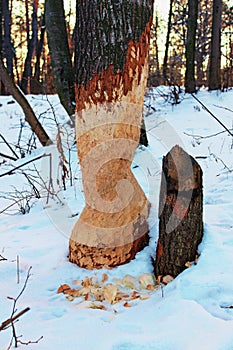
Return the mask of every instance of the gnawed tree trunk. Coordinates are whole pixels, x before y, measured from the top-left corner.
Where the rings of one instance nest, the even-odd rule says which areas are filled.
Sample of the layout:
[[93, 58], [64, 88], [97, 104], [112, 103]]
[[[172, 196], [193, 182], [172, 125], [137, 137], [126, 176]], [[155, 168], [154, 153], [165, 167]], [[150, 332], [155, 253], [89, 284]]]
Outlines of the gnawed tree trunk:
[[52, 142], [48, 135], [39, 121], [36, 117], [30, 105], [25, 97], [21, 91], [14, 83], [3, 63], [1, 58], [0, 61], [0, 78], [3, 83], [7, 89], [7, 90], [15, 99], [19, 104], [23, 110], [25, 116], [25, 120], [27, 121], [31, 128], [38, 138], [41, 144], [44, 146], [51, 144], [52, 144]]
[[88, 269], [119, 265], [130, 261], [148, 242], [148, 228], [147, 219], [149, 211], [149, 203], [133, 175], [130, 168], [139, 139], [144, 96], [148, 72], [148, 57], [150, 29], [152, 18], [153, 0], [142, 0], [138, 2], [126, 0], [111, 0], [105, 2], [99, 1], [77, 2], [76, 73], [76, 127], [78, 154], [81, 167], [86, 204], [74, 228], [70, 239], [69, 256], [70, 261]]
[[159, 238], [157, 246], [156, 257], [154, 264], [154, 268], [156, 277], [168, 275], [175, 277], [185, 269], [187, 262], [193, 262], [196, 258], [198, 246], [202, 239], [203, 233], [202, 210], [203, 212], [202, 177], [202, 171], [198, 163], [181, 148], [176, 145], [163, 159], [163, 175], [161, 183], [160, 195], [159, 224]]

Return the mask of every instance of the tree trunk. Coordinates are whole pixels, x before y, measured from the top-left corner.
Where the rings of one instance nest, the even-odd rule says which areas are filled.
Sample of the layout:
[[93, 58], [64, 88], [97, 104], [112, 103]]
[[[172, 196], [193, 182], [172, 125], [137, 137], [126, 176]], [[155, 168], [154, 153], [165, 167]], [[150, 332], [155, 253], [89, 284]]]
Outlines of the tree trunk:
[[4, 56], [6, 59], [6, 64], [7, 70], [10, 76], [13, 77], [13, 50], [11, 40], [11, 15], [9, 7], [9, 0], [3, 0], [2, 3], [2, 7], [4, 19]]
[[198, 0], [189, 0], [188, 5], [188, 19], [187, 28], [186, 51], [186, 62], [185, 85], [185, 92], [188, 93], [195, 93], [196, 89], [195, 72], [195, 54], [196, 32], [197, 27], [198, 9]]
[[157, 246], [156, 257], [154, 264], [154, 268], [156, 277], [170, 275], [175, 277], [187, 267], [186, 263], [195, 261], [197, 253], [198, 246], [202, 239], [203, 233], [202, 213], [203, 209], [202, 180], [202, 171], [198, 163], [181, 148], [176, 145], [163, 159], [163, 175], [161, 183], [160, 195], [159, 222], [159, 238]]
[[32, 109], [24, 95], [22, 93], [14, 83], [12, 79], [9, 75], [2, 61], [2, 59], [0, 59], [0, 78], [9, 92], [15, 99], [19, 104], [23, 110], [25, 116], [25, 120], [28, 122], [31, 127], [32, 130], [37, 136], [42, 145], [45, 146], [51, 144], [52, 142], [51, 140], [38, 120], [35, 115]]
[[220, 73], [221, 63], [221, 29], [222, 7], [222, 0], [213, 0], [213, 15], [212, 26], [211, 49], [210, 59], [209, 76], [209, 90], [216, 90], [221, 88], [221, 77]]
[[[31, 38], [29, 33], [30, 31], [29, 27], [27, 30], [29, 31], [27, 32], [28, 40], [27, 53], [25, 61], [23, 74], [22, 78], [21, 87], [22, 91], [26, 94], [31, 92], [30, 85], [31, 87], [32, 71], [32, 59], [34, 54], [36, 50], [38, 38], [38, 25], [37, 18], [38, 0], [33, 0], [33, 9], [32, 18], [31, 33], [32, 31]], [[29, 26], [28, 19], [27, 18], [27, 28], [28, 26]]]
[[44, 44], [45, 32], [45, 18], [44, 13], [41, 18], [41, 27], [40, 38], [37, 45], [36, 53], [36, 57], [35, 70], [33, 78], [31, 82], [31, 93], [33, 94], [44, 93], [44, 90], [42, 82], [40, 82], [41, 69], [40, 64], [42, 52]]
[[[74, 114], [75, 110], [74, 102], [75, 98], [74, 87], [74, 75], [68, 43], [68, 40], [66, 28], [63, 0], [45, 0], [45, 16], [46, 28], [48, 39], [49, 50], [51, 58], [51, 63], [53, 72], [54, 82], [55, 86], [61, 102], [70, 117]], [[88, 18], [87, 21], [91, 23], [91, 18]], [[85, 52], [81, 53], [79, 54], [85, 56]]]
[[75, 63], [76, 71], [76, 130], [79, 161], [81, 166], [84, 192], [86, 204], [72, 232], [70, 243], [69, 257], [70, 261], [88, 269], [119, 265], [130, 261], [148, 242], [148, 228], [147, 219], [149, 211], [149, 203], [133, 175], [130, 168], [139, 139], [144, 97], [148, 73], [148, 58], [150, 29], [152, 18], [153, 0], [143, 0], [139, 2], [125, 0], [111, 0], [106, 2], [77, 2], [77, 20], [76, 57]]
[[142, 114], [142, 118], [140, 132], [139, 144], [144, 146], [147, 147], [148, 145], [148, 140], [146, 130], [144, 117]]
[[0, 55], [2, 58], [3, 44], [2, 46], [3, 42], [3, 4], [1, 0], [0, 5]]
[[[2, 59], [3, 49], [3, 24], [2, 26], [3, 22], [3, 4], [1, 0], [0, 3], [0, 59]], [[4, 93], [4, 86], [2, 82], [0, 80], [0, 95], [3, 95]]]
[[170, 44], [170, 37], [172, 25], [171, 20], [172, 22], [173, 6], [174, 0], [170, 0], [170, 4], [168, 20], [167, 29], [167, 33], [166, 40], [164, 57], [163, 64], [163, 73], [164, 83], [166, 84], [168, 77], [167, 78], [168, 62], [168, 56]]

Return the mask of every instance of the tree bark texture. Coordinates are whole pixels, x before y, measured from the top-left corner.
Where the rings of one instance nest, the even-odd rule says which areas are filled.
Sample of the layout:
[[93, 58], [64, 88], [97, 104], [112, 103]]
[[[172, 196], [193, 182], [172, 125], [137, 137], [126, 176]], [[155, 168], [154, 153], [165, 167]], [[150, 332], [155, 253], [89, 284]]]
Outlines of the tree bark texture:
[[172, 22], [173, 6], [174, 0], [170, 0], [170, 4], [169, 11], [167, 29], [167, 33], [166, 40], [164, 57], [163, 64], [163, 73], [164, 83], [168, 82], [167, 81], [168, 60], [169, 49], [170, 45], [170, 38], [172, 25], [171, 20]]
[[27, 121], [31, 128], [38, 138], [41, 144], [44, 146], [51, 144], [52, 142], [41, 124], [36, 117], [30, 105], [24, 95], [14, 83], [3, 63], [1, 58], [0, 60], [0, 78], [3, 83], [7, 89], [7, 90], [15, 99], [19, 104], [23, 110], [25, 116], [25, 120]]
[[188, 18], [187, 29], [186, 50], [185, 54], [186, 56], [186, 61], [185, 84], [185, 92], [188, 93], [195, 93], [196, 89], [195, 72], [195, 54], [196, 32], [197, 27], [198, 9], [198, 0], [189, 0], [188, 5]]
[[11, 39], [11, 15], [9, 5], [9, 0], [2, 0], [2, 8], [4, 23], [4, 55], [3, 55], [6, 59], [6, 64], [7, 70], [10, 76], [13, 77], [13, 49]]
[[210, 57], [209, 78], [209, 90], [217, 90], [221, 88], [221, 76], [220, 72], [221, 66], [221, 30], [222, 8], [222, 0], [213, 0], [213, 15], [212, 26], [211, 49]]
[[30, 25], [28, 29], [27, 27], [28, 32], [27, 35], [28, 39], [27, 46], [27, 53], [25, 61], [23, 74], [22, 77], [21, 87], [22, 91], [26, 94], [31, 93], [31, 89], [32, 69], [32, 58], [36, 51], [38, 40], [38, 25], [37, 16], [38, 4], [38, 0], [33, 0], [33, 12], [32, 14], [31, 37], [29, 33], [30, 29]]
[[0, 55], [2, 56], [3, 47], [2, 43], [3, 45], [3, 27], [2, 29], [3, 25], [2, 27], [3, 21], [3, 4], [1, 0], [0, 5]]
[[35, 70], [33, 78], [31, 82], [31, 93], [34, 94], [40, 94], [44, 93], [44, 88], [42, 82], [40, 82], [40, 77], [41, 69], [40, 64], [41, 56], [44, 44], [45, 32], [45, 16], [43, 13], [41, 20], [41, 28], [40, 37], [38, 41], [36, 53], [36, 57]]
[[120, 265], [129, 261], [148, 243], [148, 228], [147, 219], [149, 211], [149, 203], [133, 175], [131, 168], [134, 152], [139, 142], [144, 96], [148, 73], [148, 58], [150, 29], [152, 18], [153, 1], [146, 0], [134, 1], [123, 0], [97, 1], [93, 0], [89, 2], [77, 2], [77, 34], [75, 66], [76, 70], [76, 130], [79, 161], [82, 169], [82, 178], [86, 204], [72, 232], [70, 243], [69, 257], [71, 261], [89, 269]]
[[[61, 102], [70, 117], [75, 113], [74, 99], [75, 101], [74, 84], [74, 75], [68, 43], [68, 38], [66, 28], [64, 8], [63, 0], [45, 0], [45, 14], [46, 30], [48, 38], [48, 43], [55, 86]], [[86, 20], [91, 22], [91, 17]]]
[[203, 234], [203, 227], [202, 214], [203, 210], [202, 179], [202, 171], [198, 163], [181, 148], [176, 145], [163, 159], [163, 173], [161, 182], [160, 197], [159, 222], [159, 236], [156, 253], [156, 259], [154, 263], [154, 269], [156, 277], [168, 275], [175, 277], [186, 268], [186, 263], [195, 261], [199, 243], [201, 242]]

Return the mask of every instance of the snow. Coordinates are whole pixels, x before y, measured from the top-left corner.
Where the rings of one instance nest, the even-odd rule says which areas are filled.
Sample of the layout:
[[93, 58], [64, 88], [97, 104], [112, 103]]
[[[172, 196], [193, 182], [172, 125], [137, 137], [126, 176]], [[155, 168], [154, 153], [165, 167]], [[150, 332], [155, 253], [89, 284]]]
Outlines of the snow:
[[[232, 138], [191, 95], [181, 94], [181, 104], [173, 105], [169, 99], [170, 89], [161, 86], [150, 90], [145, 99], [145, 119], [149, 142], [149, 148], [140, 147], [136, 152], [133, 167], [134, 173], [152, 204], [149, 221], [151, 238], [150, 245], [137, 255], [130, 263], [111, 269], [88, 271], [70, 263], [67, 258], [69, 237], [73, 226], [84, 204], [82, 189], [80, 168], [77, 164], [75, 145], [72, 144], [72, 134], [67, 144], [71, 145], [71, 162], [75, 179], [72, 188], [67, 181], [67, 190], [63, 191], [60, 184], [56, 183], [57, 174], [56, 170], [59, 156], [55, 146], [49, 146], [45, 150], [39, 147], [25, 157], [14, 162], [9, 160], [0, 166], [0, 175], [14, 167], [40, 155], [52, 153], [54, 162], [52, 169], [53, 183], [59, 196], [46, 202], [46, 197], [29, 203], [29, 212], [23, 216], [16, 205], [0, 215], [0, 253], [7, 261], [0, 261], [1, 286], [0, 291], [0, 324], [10, 316], [13, 302], [7, 296], [16, 297], [22, 288], [30, 266], [32, 266], [31, 275], [24, 292], [17, 302], [18, 311], [30, 306], [30, 311], [23, 315], [15, 325], [18, 335], [23, 335], [22, 341], [34, 341], [43, 336], [42, 340], [35, 344], [29, 344], [27, 348], [31, 350], [62, 350], [66, 347], [72, 350], [80, 349], [113, 350], [205, 350], [233, 350], [233, 308], [229, 308], [233, 303], [233, 217], [232, 213], [233, 177]], [[154, 272], [150, 257], [155, 255], [156, 242], [158, 235], [158, 204], [162, 157], [177, 143], [190, 154], [197, 159], [203, 170], [204, 210], [204, 238], [199, 247], [200, 256], [196, 265], [192, 265], [166, 286], [150, 293], [150, 298], [146, 300], [136, 300], [129, 309], [121, 303], [107, 306], [107, 310], [86, 308], [85, 303], [78, 298], [71, 302], [62, 294], [57, 294], [58, 287], [65, 283], [72, 285], [73, 281], [95, 276], [100, 279], [103, 273], [107, 274], [110, 282], [129, 274], [138, 278], [141, 274]], [[65, 125], [68, 119], [56, 96], [28, 96], [29, 101], [41, 119], [51, 137], [55, 140], [56, 134], [54, 112], [58, 122]], [[7, 104], [14, 99], [9, 96], [0, 96], [0, 133], [11, 143], [17, 143], [20, 120], [24, 118], [20, 107], [15, 103]], [[232, 90], [223, 93], [200, 90], [196, 96], [231, 130], [233, 121]], [[18, 171], [15, 175], [0, 177], [0, 211], [12, 202], [9, 198], [9, 192], [14, 193], [17, 188], [19, 194], [29, 190], [29, 186], [23, 174]], [[11, 340], [11, 328], [0, 332], [0, 350], [6, 350]], [[42, 177], [47, 178], [49, 159], [45, 157], [34, 162]], [[20, 145], [25, 147], [30, 129], [24, 127]], [[20, 284], [17, 283], [16, 259], [19, 255], [19, 270]], [[33, 175], [33, 162], [22, 168]], [[1, 141], [1, 153], [10, 154], [9, 150]], [[68, 149], [64, 147], [67, 156]], [[65, 131], [62, 136], [66, 139]], [[43, 188], [39, 187], [42, 195]]]

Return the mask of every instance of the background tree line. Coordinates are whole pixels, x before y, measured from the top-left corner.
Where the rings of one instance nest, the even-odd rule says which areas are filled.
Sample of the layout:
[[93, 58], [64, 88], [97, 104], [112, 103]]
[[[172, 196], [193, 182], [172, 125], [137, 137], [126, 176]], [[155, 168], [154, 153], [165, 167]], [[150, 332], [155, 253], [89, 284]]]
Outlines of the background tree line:
[[[229, 0], [199, 0], [170, 0], [170, 8], [167, 21], [163, 20], [157, 10], [155, 14], [151, 44], [149, 86], [156, 86], [161, 84], [170, 85], [186, 86], [186, 92], [194, 92], [197, 88], [204, 86], [214, 89], [231, 87], [233, 83], [232, 61], [233, 57], [233, 16], [232, 7]], [[62, 0], [55, 1], [49, 0], [1, 0], [0, 5], [0, 49], [1, 57], [7, 69], [8, 73], [24, 93], [59, 93], [61, 101], [70, 115], [74, 112], [74, 100], [73, 79], [75, 20], [75, 10], [70, 1], [64, 4]], [[5, 94], [9, 92], [4, 84], [0, 83], [0, 93]], [[166, 40], [162, 43], [161, 36], [166, 31]], [[50, 35], [50, 46], [48, 49], [48, 39]]]
[[[203, 86], [213, 89], [233, 87], [233, 79], [232, 63], [233, 55], [233, 8], [230, 1], [212, 0], [182, 0], [178, 1], [170, 0], [170, 7], [167, 21], [162, 20], [157, 10], [155, 16], [151, 52], [149, 84], [154, 86], [163, 84], [170, 85], [186, 86], [187, 92], [194, 92], [194, 88], [199, 88]], [[161, 46], [161, 35], [166, 32], [166, 41]], [[185, 81], [188, 79], [195, 79], [195, 83]], [[190, 71], [193, 72], [193, 76], [190, 77]], [[189, 76], [186, 75], [189, 68]], [[190, 89], [187, 84], [192, 85]]]

